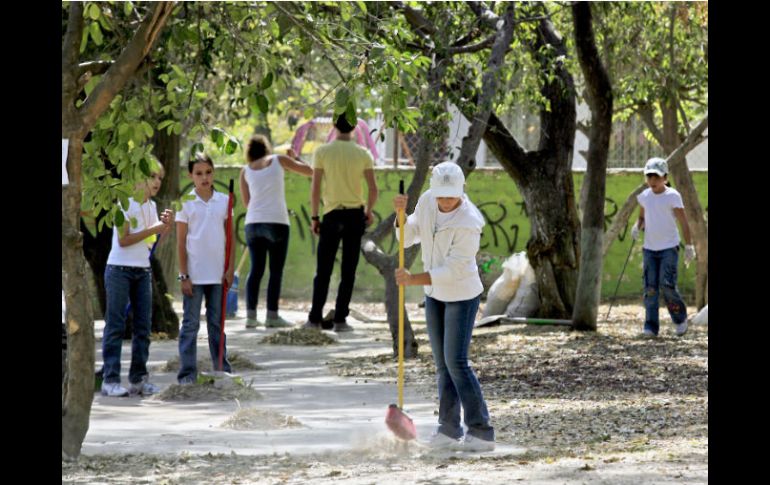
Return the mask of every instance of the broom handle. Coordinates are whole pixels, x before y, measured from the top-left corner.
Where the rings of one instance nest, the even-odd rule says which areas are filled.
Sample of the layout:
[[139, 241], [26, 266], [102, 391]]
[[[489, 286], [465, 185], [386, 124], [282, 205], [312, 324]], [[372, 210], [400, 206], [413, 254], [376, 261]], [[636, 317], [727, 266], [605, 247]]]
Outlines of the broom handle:
[[[405, 289], [403, 285], [398, 285], [399, 296], [398, 311], [398, 402], [399, 408], [403, 409], [404, 366], [404, 304], [405, 296], [404, 291]], [[399, 237], [399, 268], [404, 269], [404, 233], [405, 217], [404, 210], [398, 210]], [[404, 181], [401, 180], [399, 186], [399, 193], [404, 194]]]

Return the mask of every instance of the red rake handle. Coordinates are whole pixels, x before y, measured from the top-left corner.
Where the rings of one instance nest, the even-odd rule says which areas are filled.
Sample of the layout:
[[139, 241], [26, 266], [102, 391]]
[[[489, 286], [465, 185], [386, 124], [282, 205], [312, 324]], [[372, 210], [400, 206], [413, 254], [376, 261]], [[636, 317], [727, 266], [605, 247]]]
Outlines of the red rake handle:
[[[225, 227], [226, 242], [225, 247], [225, 262], [223, 275], [225, 275], [229, 269], [233, 235], [232, 220], [232, 211], [234, 203], [234, 179], [229, 180], [228, 206]], [[223, 287], [221, 303], [221, 314], [220, 325], [221, 329], [219, 347], [219, 370], [223, 371], [223, 363], [225, 332], [225, 314], [227, 293], [229, 289], [227, 284], [226, 277], [223, 277]]]

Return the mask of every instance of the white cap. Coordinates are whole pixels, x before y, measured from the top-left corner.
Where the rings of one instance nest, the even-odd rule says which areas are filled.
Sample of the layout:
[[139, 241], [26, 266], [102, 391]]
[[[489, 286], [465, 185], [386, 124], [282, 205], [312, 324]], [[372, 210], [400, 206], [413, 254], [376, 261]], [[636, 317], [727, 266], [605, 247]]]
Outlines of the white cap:
[[655, 157], [657, 158], [650, 158], [646, 163], [644, 170], [644, 175], [651, 174], [656, 174], [660, 176], [665, 176], [668, 172], [668, 168], [667, 163], [664, 159]]
[[431, 194], [435, 197], [463, 197], [465, 178], [461, 168], [456, 163], [450, 162], [442, 162], [433, 167], [430, 183]]

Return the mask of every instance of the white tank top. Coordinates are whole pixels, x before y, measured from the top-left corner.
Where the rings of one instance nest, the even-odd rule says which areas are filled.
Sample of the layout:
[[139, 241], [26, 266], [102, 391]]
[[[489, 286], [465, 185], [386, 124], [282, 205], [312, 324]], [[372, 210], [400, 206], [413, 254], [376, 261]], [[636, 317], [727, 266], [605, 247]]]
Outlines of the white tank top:
[[277, 155], [273, 155], [269, 166], [262, 169], [255, 170], [246, 165], [244, 175], [249, 188], [250, 197], [245, 220], [246, 224], [255, 223], [276, 223], [289, 225], [289, 218], [285, 198], [284, 172]]

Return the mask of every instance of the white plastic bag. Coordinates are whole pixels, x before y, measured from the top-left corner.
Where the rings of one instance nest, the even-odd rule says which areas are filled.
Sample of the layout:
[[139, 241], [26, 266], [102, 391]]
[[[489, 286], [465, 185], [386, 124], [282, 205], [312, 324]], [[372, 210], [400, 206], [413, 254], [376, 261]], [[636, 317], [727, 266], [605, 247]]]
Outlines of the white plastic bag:
[[536, 276], [534, 270], [529, 264], [528, 260], [525, 259], [526, 266], [524, 267], [523, 276], [521, 277], [519, 286], [512, 301], [506, 306], [505, 314], [509, 317], [529, 317], [534, 316], [539, 308], [540, 302], [537, 289]]
[[523, 270], [526, 266], [527, 262], [525, 253], [516, 253], [511, 256], [502, 264], [503, 272], [501, 276], [493, 283], [488, 292], [485, 306], [483, 312], [483, 317], [500, 314], [504, 313], [505, 309], [517, 291], [521, 278]]
[[692, 323], [698, 325], [708, 325], [708, 305], [705, 305], [691, 320]]

